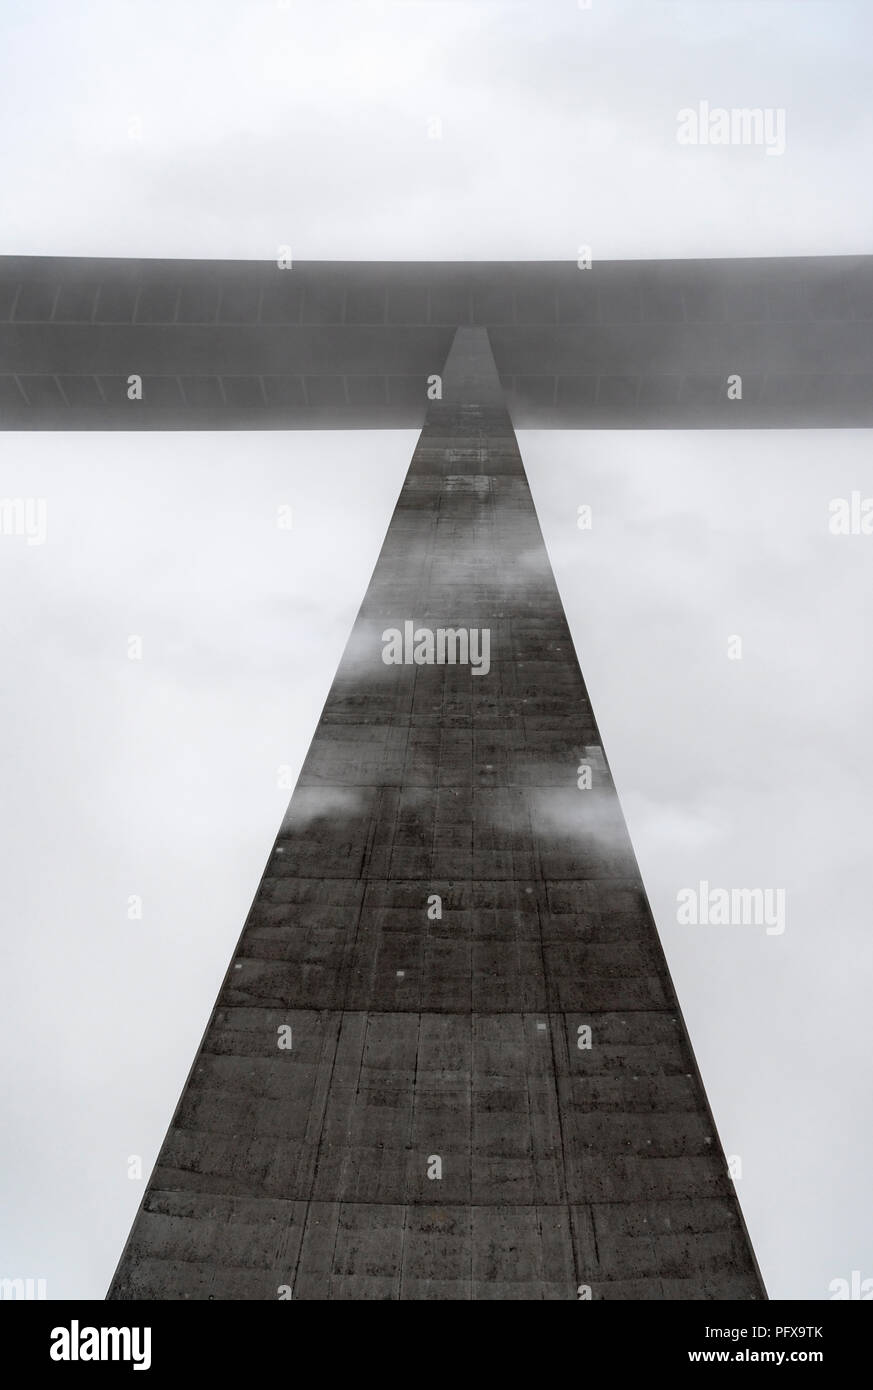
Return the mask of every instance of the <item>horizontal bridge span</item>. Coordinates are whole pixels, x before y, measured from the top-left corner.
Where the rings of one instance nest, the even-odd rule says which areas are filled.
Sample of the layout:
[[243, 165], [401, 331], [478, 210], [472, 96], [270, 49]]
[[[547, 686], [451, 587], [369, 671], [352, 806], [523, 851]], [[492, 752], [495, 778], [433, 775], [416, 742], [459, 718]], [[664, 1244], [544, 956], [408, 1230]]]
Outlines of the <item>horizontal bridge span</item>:
[[[570, 262], [306, 262], [283, 268], [272, 262], [0, 257], [0, 426], [7, 429], [421, 428], [430, 378], [439, 373], [457, 325], [485, 326], [515, 427], [620, 428], [867, 426], [873, 425], [873, 256], [814, 258], [596, 262], [588, 270]], [[128, 399], [128, 380], [141, 378], [141, 399]]]

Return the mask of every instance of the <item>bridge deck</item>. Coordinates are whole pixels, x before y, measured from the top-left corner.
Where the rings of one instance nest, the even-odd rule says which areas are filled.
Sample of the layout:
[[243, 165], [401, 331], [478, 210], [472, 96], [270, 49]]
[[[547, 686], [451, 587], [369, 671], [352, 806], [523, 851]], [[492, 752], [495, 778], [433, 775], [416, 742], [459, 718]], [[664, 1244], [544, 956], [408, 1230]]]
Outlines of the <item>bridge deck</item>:
[[[422, 428], [428, 379], [444, 362], [456, 326], [485, 326], [515, 428], [725, 428], [873, 425], [873, 256], [821, 258], [604, 262], [582, 271], [573, 263], [303, 263], [284, 270], [272, 263], [0, 257], [0, 429]], [[142, 400], [128, 400], [128, 376], [142, 377]], [[727, 399], [728, 377], [742, 377], [742, 399]]]

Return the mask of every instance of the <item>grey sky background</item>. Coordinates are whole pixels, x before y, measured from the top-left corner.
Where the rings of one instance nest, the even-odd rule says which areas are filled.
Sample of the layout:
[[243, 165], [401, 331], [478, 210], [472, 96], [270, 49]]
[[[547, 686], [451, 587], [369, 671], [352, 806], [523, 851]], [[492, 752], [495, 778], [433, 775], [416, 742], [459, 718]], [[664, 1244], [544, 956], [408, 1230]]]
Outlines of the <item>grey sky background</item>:
[[[299, 259], [574, 259], [580, 241], [602, 258], [859, 252], [869, 249], [869, 199], [863, 195], [873, 120], [873, 10], [867, 0], [598, 0], [586, 11], [573, 0], [442, 0], [289, 0], [85, 0], [6, 1], [0, 23], [0, 132], [5, 202], [0, 250], [14, 253], [269, 258], [286, 242]], [[787, 149], [771, 158], [759, 147], [688, 147], [676, 143], [676, 112], [702, 100], [714, 106], [786, 108]], [[428, 120], [442, 120], [442, 139], [428, 139]]]
[[[143, 1188], [126, 1177], [131, 1153], [150, 1171], [289, 796], [276, 783], [280, 763], [298, 771], [375, 560], [415, 439], [414, 434], [0, 435], [0, 495], [47, 498], [47, 544], [0, 536], [4, 676], [0, 690], [0, 862], [5, 970], [0, 975], [3, 1141], [0, 1157], [0, 1275], [48, 1278], [50, 1297], [103, 1297]], [[407, 4], [109, 3], [26, 5], [15, 0], [0, 15], [0, 252], [270, 258], [287, 241], [298, 258], [572, 258], [584, 240], [598, 257], [868, 253], [873, 216], [865, 188], [870, 153], [871, 17], [867, 3], [699, 3]], [[872, 538], [828, 535], [829, 499], [872, 490], [869, 431], [522, 433], [519, 440], [579, 655], [723, 1143], [744, 1162], [738, 1191], [771, 1297], [826, 1299], [832, 1278], [873, 1275], [868, 1159], [871, 1144], [869, 863]], [[677, 146], [676, 111], [704, 99], [715, 105], [786, 107], [787, 151]], [[787, 929], [678, 927], [675, 892], [702, 879], [724, 886], [786, 887]], [[144, 897], [143, 922], [127, 920], [128, 894]], [[595, 508], [591, 533], [575, 527], [581, 502]], [[280, 503], [295, 508], [291, 533], [274, 524]], [[143, 635], [143, 661], [127, 661], [128, 635]], [[743, 636], [743, 661], [727, 660], [727, 637]], [[427, 139], [430, 117], [443, 120], [442, 140]]]

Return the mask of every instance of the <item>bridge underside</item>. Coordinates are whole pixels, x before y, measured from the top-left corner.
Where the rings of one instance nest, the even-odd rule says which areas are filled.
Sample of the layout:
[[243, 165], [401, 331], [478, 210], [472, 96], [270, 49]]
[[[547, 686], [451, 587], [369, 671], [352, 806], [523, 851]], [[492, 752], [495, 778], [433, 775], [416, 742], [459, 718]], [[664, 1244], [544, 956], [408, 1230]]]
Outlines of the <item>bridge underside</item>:
[[[280, 270], [275, 263], [98, 260], [0, 257], [0, 429], [422, 428], [428, 377], [440, 371], [457, 326], [486, 327], [504, 394], [515, 428], [735, 428], [873, 425], [873, 257], [806, 258], [597, 263], [586, 271], [571, 263], [305, 263]], [[130, 375], [142, 378], [142, 400], [127, 399]], [[728, 399], [728, 378], [741, 377], [741, 399]]]

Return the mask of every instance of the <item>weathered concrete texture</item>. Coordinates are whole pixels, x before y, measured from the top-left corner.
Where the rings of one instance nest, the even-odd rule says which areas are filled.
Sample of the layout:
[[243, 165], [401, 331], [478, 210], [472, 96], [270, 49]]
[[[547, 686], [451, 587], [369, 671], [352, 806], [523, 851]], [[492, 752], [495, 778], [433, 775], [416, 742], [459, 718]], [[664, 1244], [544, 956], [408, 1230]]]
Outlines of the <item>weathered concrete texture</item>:
[[[764, 1296], [678, 1010], [561, 606], [484, 330], [458, 332], [444, 375], [445, 400], [432, 404], [373, 576], [245, 928], [110, 1292], [111, 1298], [275, 1298], [286, 1285], [297, 1299], [576, 1299], [582, 1283], [598, 1298], [756, 1299]], [[489, 673], [460, 664], [384, 664], [382, 633], [412, 620], [417, 628], [490, 630]], [[591, 789], [576, 785], [581, 763], [592, 768]], [[593, 1030], [590, 1050], [577, 1046], [583, 1025]], [[291, 1028], [291, 1050], [277, 1047], [282, 1027]]]
[[[284, 271], [272, 263], [0, 257], [0, 429], [203, 429], [420, 427], [424, 418], [426, 377], [441, 368], [457, 325], [486, 326], [506, 399], [517, 428], [748, 428], [873, 425], [873, 256], [717, 260], [596, 262], [588, 271], [567, 263], [299, 263]], [[142, 400], [127, 400], [128, 374], [143, 378]], [[727, 398], [728, 376], [742, 376], [742, 401]]]

